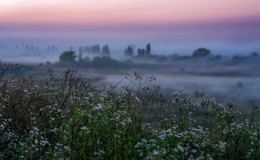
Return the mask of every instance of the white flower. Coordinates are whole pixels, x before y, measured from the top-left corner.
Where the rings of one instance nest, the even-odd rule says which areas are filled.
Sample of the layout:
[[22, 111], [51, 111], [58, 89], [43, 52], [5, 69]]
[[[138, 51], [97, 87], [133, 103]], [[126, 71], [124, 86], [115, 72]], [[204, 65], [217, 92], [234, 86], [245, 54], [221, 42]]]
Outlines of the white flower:
[[83, 130], [87, 130], [85, 129], [88, 127], [84, 126], [80, 128]]
[[95, 110], [101, 110], [103, 107], [99, 102], [98, 106], [94, 107]]
[[158, 151], [154, 150], [153, 153], [153, 155], [159, 155], [161, 153]]
[[197, 150], [196, 149], [192, 149], [191, 153], [192, 152], [193, 153], [197, 153]]
[[131, 118], [128, 118], [127, 121], [129, 123], [133, 122], [132, 121]]
[[182, 152], [184, 152], [184, 148], [181, 146], [179, 144], [177, 148]]
[[136, 96], [135, 99], [138, 101], [136, 102], [140, 102], [139, 98]]
[[64, 146], [64, 149], [68, 151], [72, 151], [71, 150], [69, 146]]

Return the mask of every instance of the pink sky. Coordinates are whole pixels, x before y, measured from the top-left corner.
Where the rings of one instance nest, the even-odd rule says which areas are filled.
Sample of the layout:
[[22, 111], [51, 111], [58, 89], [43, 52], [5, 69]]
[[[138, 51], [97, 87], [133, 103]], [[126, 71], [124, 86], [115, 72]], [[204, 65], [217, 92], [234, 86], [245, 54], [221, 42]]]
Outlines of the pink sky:
[[0, 0], [0, 23], [4, 24], [15, 25], [19, 24], [26, 25], [38, 24], [53, 25], [91, 26], [95, 27], [102, 26], [112, 26], [129, 25], [140, 26], [150, 24], [152, 25], [157, 24], [176, 24], [211, 21], [212, 22], [222, 20], [237, 19], [260, 16], [260, 0], [160, 0], [162, 1], [154, 0], [36, 0]]
[[[260, 38], [260, 0], [62, 0], [61, 0], [0, 0], [0, 40], [4, 41], [8, 40], [13, 41], [28, 41], [31, 43], [43, 40], [44, 38], [48, 41], [56, 38], [58, 42], [63, 42], [60, 40], [67, 40], [94, 43], [105, 42], [126, 45], [132, 43], [145, 43], [150, 42], [154, 44], [166, 44], [171, 47], [185, 46], [184, 47], [216, 46], [216, 48], [223, 48], [220, 43], [229, 46], [229, 44], [235, 44], [233, 48], [238, 46], [245, 48], [243, 44], [259, 46]], [[260, 47], [251, 48], [253, 47], [247, 47], [251, 50], [259, 51]]]

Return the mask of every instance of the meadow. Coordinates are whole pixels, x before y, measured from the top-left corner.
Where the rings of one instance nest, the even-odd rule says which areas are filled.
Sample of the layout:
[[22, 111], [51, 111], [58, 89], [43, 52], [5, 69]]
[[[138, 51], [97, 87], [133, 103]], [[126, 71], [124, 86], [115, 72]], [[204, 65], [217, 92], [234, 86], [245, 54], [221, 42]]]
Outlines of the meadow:
[[6, 64], [1, 62], [0, 69], [0, 159], [191, 159], [260, 159], [260, 117], [258, 104], [252, 100], [247, 112], [243, 113], [237, 110], [236, 106], [231, 103], [224, 105], [220, 104], [215, 98], [197, 91], [194, 95], [182, 92], [169, 93], [165, 94], [158, 85], [154, 85], [155, 76], [146, 76], [137, 72], [127, 73], [123, 79], [104, 88], [98, 86], [90, 79], [86, 78], [73, 69], [67, 70], [63, 74], [54, 76], [50, 75], [48, 79], [28, 76], [21, 74], [21, 68], [15, 65]]
[[94, 0], [0, 0], [0, 160], [43, 160], [47, 159], [64, 160], [168, 160], [260, 160], [260, 9], [260, 0], [198, 0], [194, 1], [180, 0]]

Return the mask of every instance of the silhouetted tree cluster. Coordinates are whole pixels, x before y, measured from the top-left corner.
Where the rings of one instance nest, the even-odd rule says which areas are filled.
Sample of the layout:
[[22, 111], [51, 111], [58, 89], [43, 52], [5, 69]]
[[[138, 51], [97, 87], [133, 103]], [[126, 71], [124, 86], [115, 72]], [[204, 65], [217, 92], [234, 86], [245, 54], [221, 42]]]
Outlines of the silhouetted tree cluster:
[[108, 45], [107, 44], [105, 45], [101, 48], [99, 44], [94, 44], [96, 45], [84, 46], [73, 46], [75, 47], [71, 46], [70, 49], [70, 50], [76, 52], [74, 53], [79, 53], [80, 57], [79, 55], [79, 58], [82, 57], [83, 54], [85, 53], [89, 53], [100, 54], [98, 53], [105, 55], [105, 56], [109, 56], [110, 54], [110, 50]]
[[[149, 42], [146, 46], [146, 50], [145, 48], [141, 48], [137, 49], [137, 57], [150, 57], [151, 55], [151, 46]], [[134, 46], [132, 45], [130, 45], [124, 50], [124, 54], [125, 56], [134, 57]]]
[[260, 59], [259, 54], [256, 52], [252, 52], [254, 53], [250, 53], [252, 54], [247, 56], [245, 55], [234, 55], [232, 58], [232, 62], [235, 64], [240, 63], [244, 63], [242, 62], [247, 63], [250, 61], [250, 62], [257, 61], [257, 63]]
[[66, 51], [62, 53], [59, 58], [60, 62], [60, 63], [69, 65], [74, 64], [75, 64], [76, 60], [76, 56], [74, 51]]
[[47, 48], [47, 52], [53, 52], [58, 50], [58, 47], [54, 45], [48, 45]]
[[[65, 65], [69, 66], [73, 65], [75, 67], [85, 67], [104, 68], [113, 68], [120, 67], [118, 68], [124, 67], [128, 67], [132, 65], [134, 63], [130, 60], [129, 59], [123, 62], [110, 58], [112, 57], [106, 56], [98, 56], [94, 57], [92, 61], [91, 61], [89, 57], [82, 57], [82, 56], [80, 53], [77, 61], [76, 59], [77, 56], [76, 56], [74, 51], [66, 51], [62, 53], [59, 58], [59, 65], [60, 63], [63, 67]], [[104, 52], [107, 52], [103, 54], [105, 54], [109, 53], [109, 49], [108, 46], [104, 46]]]
[[[146, 49], [138, 49], [136, 57], [134, 54], [134, 46], [130, 45], [125, 49], [124, 54], [129, 57], [133, 58], [137, 61], [140, 57], [145, 58], [142, 60], [148, 59], [156, 62], [169, 63], [167, 64], [173, 63], [179, 61], [185, 61], [193, 63], [210, 62], [219, 63], [224, 62], [227, 64], [235, 64], [243, 62], [253, 62], [260, 63], [260, 57], [258, 53], [254, 52], [248, 56], [242, 55], [236, 55], [232, 57], [229, 61], [220, 61], [223, 57], [220, 55], [212, 55], [210, 50], [205, 48], [199, 48], [195, 50], [191, 55], [184, 55], [172, 54], [167, 56], [165, 55], [151, 55], [151, 45], [147, 43]], [[108, 45], [104, 45], [101, 50], [102, 55], [97, 55], [92, 61], [87, 57], [83, 57], [84, 47], [79, 48], [78, 58], [76, 61], [76, 56], [74, 51], [67, 51], [61, 54], [60, 59], [60, 64], [74, 65], [77, 67], [135, 67], [140, 67], [139, 65], [128, 59], [124, 61], [119, 61], [112, 58], [108, 56], [110, 52]], [[94, 50], [99, 48], [99, 45], [95, 45], [91, 47]], [[147, 67], [147, 63], [143, 65]]]
[[108, 45], [104, 45], [102, 49], [102, 54], [108, 56], [110, 53], [109, 46]]
[[144, 57], [146, 52], [145, 49], [138, 49], [137, 52], [139, 57]]
[[253, 52], [251, 55], [251, 57], [257, 57], [258, 59], [259, 55], [257, 52]]
[[205, 48], [200, 48], [196, 50], [195, 50], [192, 55], [192, 57], [201, 58], [202, 57], [206, 57], [211, 55], [211, 51]]
[[124, 52], [125, 56], [133, 57], [134, 55], [134, 49], [133, 45], [129, 45], [125, 50]]
[[120, 62], [115, 60], [108, 56], [103, 56], [105, 57], [94, 57], [92, 63], [94, 68], [95, 67], [113, 67], [121, 65], [121, 64]]
[[93, 45], [91, 48], [91, 52], [95, 53], [99, 53], [100, 51], [100, 47], [97, 43], [97, 45]]
[[37, 51], [39, 50], [39, 47], [32, 44], [24, 44], [24, 43], [21, 45], [17, 45], [16, 44], [15, 49], [22, 49], [26, 51], [26, 52]]
[[150, 57], [151, 55], [151, 46], [149, 42], [146, 46], [146, 49], [142, 48], [144, 49], [141, 48], [137, 50], [139, 58], [140, 57]]
[[146, 47], [146, 56], [150, 56], [151, 54], [151, 46], [149, 42]]

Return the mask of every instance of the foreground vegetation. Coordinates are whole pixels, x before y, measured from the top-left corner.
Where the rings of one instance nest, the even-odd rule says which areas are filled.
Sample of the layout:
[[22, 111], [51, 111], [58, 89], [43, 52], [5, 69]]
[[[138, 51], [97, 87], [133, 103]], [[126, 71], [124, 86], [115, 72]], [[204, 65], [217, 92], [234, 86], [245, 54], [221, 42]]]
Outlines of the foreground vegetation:
[[126, 75], [125, 79], [107, 89], [100, 90], [91, 82], [81, 77], [73, 70], [66, 71], [63, 77], [50, 76], [49, 80], [38, 80], [34, 78], [30, 78], [17, 74], [17, 67], [1, 63], [0, 78], [0, 159], [260, 159], [260, 135], [259, 108], [252, 102], [253, 111], [250, 115], [242, 114], [231, 104], [224, 106], [218, 103], [215, 99], [200, 93], [193, 96], [182, 93], [175, 93], [171, 96], [161, 94], [159, 87], [150, 85], [155, 78], [151, 76], [144, 78], [142, 74], [136, 73]]

